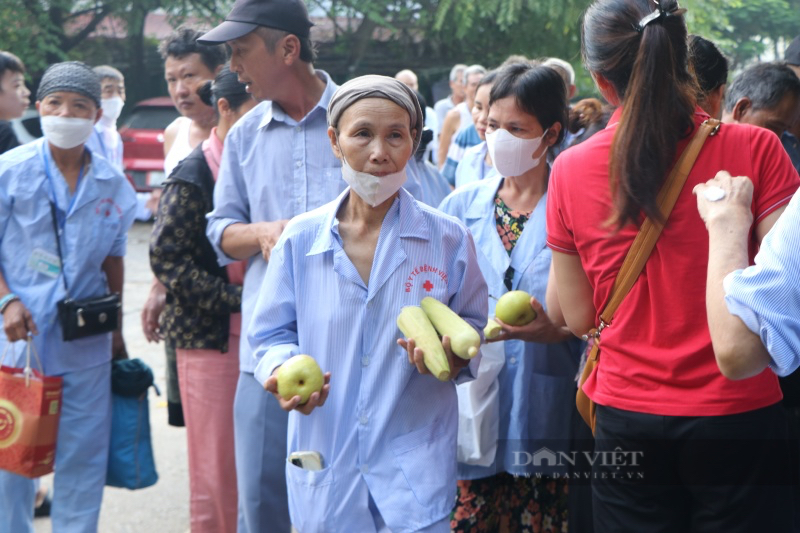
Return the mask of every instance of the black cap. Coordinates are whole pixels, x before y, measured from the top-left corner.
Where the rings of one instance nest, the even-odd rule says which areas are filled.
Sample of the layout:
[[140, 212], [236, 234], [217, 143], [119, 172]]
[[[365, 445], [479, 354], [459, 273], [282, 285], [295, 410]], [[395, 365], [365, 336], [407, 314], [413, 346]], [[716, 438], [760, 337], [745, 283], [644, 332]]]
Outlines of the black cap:
[[785, 52], [785, 58], [786, 63], [796, 66], [800, 66], [800, 36], [797, 36], [789, 45]]
[[227, 42], [244, 36], [260, 26], [283, 30], [302, 38], [308, 38], [312, 24], [309, 18], [306, 6], [302, 0], [237, 0], [224, 22], [197, 39], [198, 44], [213, 45]]

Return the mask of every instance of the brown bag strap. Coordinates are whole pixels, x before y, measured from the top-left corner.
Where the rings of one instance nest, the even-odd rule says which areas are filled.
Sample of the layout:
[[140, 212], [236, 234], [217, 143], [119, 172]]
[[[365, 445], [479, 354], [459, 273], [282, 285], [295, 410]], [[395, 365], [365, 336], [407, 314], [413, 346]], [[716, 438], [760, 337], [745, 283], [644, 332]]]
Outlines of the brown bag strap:
[[[601, 323], [596, 330], [597, 334], [610, 324], [617, 309], [630, 290], [642, 271], [665, 225], [646, 217], [628, 252], [612, 287], [611, 295], [600, 317]], [[683, 152], [660, 190], [657, 200], [664, 222], [668, 219], [680, 193], [704, 143], [709, 136], [716, 134], [720, 126], [720, 120], [708, 119], [700, 125], [699, 129]]]

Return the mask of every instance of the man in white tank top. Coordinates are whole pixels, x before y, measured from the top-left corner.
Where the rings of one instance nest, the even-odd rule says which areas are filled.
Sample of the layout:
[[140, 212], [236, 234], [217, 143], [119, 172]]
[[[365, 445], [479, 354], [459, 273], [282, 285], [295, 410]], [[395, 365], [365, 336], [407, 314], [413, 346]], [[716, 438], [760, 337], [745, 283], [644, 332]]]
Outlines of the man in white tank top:
[[190, 154], [193, 149], [190, 139], [190, 132], [195, 121], [187, 117], [181, 116], [171, 123], [169, 128], [173, 128], [173, 136], [170, 148], [167, 152], [166, 135], [165, 129], [165, 151], [164, 168], [165, 176], [169, 176], [181, 161]]

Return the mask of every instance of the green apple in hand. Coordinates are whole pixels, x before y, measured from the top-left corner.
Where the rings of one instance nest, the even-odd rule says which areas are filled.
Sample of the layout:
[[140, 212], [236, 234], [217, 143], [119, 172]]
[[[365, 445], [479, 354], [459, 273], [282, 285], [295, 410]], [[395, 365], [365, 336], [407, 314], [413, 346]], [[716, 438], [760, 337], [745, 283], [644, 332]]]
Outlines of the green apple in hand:
[[507, 292], [499, 298], [495, 308], [495, 316], [506, 324], [513, 326], [523, 326], [533, 321], [537, 315], [530, 303], [531, 295], [524, 291], [515, 290]]
[[301, 396], [301, 404], [305, 404], [313, 392], [319, 392], [323, 389], [324, 380], [323, 373], [316, 361], [310, 355], [297, 355], [290, 358], [279, 367], [276, 375], [278, 392], [284, 400], [289, 401], [295, 396]]

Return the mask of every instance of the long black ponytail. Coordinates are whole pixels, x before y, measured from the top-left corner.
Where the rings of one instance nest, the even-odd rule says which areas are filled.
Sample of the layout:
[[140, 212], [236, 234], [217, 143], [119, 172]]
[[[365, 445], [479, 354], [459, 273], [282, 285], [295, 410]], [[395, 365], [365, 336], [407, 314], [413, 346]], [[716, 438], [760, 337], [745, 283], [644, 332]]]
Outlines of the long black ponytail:
[[696, 84], [689, 70], [686, 23], [676, 0], [661, 0], [659, 5], [652, 0], [598, 0], [586, 11], [583, 29], [583, 55], [588, 69], [609, 81], [617, 92], [624, 109], [614, 137], [609, 165], [609, 176], [615, 211], [609, 220], [619, 228], [630, 222], [640, 224], [642, 212], [656, 220], [662, 219], [657, 203], [657, 195], [675, 158], [678, 142], [692, 132]]

